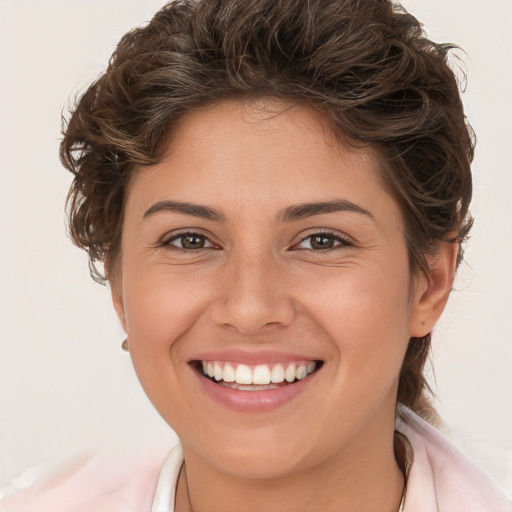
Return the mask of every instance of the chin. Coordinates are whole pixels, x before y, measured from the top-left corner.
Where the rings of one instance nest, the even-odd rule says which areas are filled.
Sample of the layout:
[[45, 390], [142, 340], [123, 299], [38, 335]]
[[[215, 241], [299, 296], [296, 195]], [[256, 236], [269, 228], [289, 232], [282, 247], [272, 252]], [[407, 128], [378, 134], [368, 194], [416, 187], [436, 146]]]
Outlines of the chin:
[[327, 458], [332, 451], [328, 446], [323, 446], [313, 442], [309, 433], [312, 428], [305, 428], [300, 432], [289, 425], [284, 429], [282, 425], [278, 428], [245, 428], [224, 432], [219, 436], [210, 430], [210, 436], [200, 439], [192, 437], [189, 430], [187, 438], [193, 440], [191, 444], [187, 444], [187, 439], [180, 437], [187, 457], [187, 452], [194, 458], [200, 459], [220, 473], [243, 479], [272, 479], [285, 477], [298, 471], [302, 471], [314, 466], [323, 458]]
[[298, 457], [296, 451], [294, 455], [285, 450], [276, 450], [274, 446], [270, 446], [266, 449], [262, 449], [258, 446], [255, 446], [250, 449], [242, 450], [235, 452], [229, 451], [222, 455], [216, 457], [210, 462], [220, 471], [224, 473], [238, 478], [255, 480], [268, 479], [276, 479], [285, 477], [301, 469], [305, 469], [308, 464], [304, 457]]

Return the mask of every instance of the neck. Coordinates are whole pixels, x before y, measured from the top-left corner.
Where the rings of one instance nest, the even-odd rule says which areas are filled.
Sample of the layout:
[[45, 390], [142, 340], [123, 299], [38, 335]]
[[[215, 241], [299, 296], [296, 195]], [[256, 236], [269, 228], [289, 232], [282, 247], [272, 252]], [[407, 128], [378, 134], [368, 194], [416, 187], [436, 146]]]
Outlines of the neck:
[[241, 478], [215, 469], [205, 464], [184, 447], [186, 465], [180, 476], [177, 487], [176, 510], [180, 512], [259, 512], [263, 510], [278, 510], [282, 512], [304, 512], [314, 510], [321, 512], [392, 512], [398, 511], [404, 484], [403, 474], [397, 464], [393, 449], [393, 431], [385, 442], [369, 443], [365, 435], [350, 448], [334, 454], [320, 464], [281, 477], [256, 479]]

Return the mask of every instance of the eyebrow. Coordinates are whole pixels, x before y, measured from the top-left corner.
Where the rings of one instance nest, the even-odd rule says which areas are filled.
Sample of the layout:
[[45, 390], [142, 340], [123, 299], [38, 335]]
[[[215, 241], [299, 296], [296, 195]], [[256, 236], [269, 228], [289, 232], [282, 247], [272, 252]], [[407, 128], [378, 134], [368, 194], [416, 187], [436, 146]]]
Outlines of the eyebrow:
[[[322, 214], [338, 212], [351, 212], [366, 215], [373, 219], [373, 215], [367, 210], [356, 204], [344, 199], [335, 199], [330, 201], [305, 203], [290, 206], [279, 212], [276, 216], [277, 222], [290, 222]], [[225, 222], [228, 218], [220, 211], [211, 207], [185, 202], [166, 200], [155, 203], [143, 214], [143, 220], [158, 213], [165, 212], [173, 212], [219, 222]]]
[[323, 202], [316, 202], [300, 204], [291, 206], [278, 213], [277, 220], [283, 222], [289, 222], [298, 220], [317, 215], [336, 212], [351, 212], [366, 215], [373, 219], [374, 219], [373, 215], [367, 210], [356, 204], [344, 199], [334, 199], [334, 200]]
[[166, 200], [155, 203], [143, 214], [143, 219], [145, 219], [161, 212], [170, 212], [179, 213], [213, 221], [222, 222], [226, 221], [225, 215], [221, 212], [213, 208], [206, 206], [193, 204], [193, 203]]

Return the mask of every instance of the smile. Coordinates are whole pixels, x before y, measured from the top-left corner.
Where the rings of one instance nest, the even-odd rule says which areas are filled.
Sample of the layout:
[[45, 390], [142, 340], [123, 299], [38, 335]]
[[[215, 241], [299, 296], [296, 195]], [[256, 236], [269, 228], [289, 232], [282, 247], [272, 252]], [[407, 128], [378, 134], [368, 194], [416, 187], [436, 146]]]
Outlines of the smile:
[[258, 413], [279, 409], [292, 403], [297, 404], [298, 397], [311, 392], [316, 389], [314, 383], [319, 381], [317, 376], [324, 365], [324, 360], [314, 359], [309, 356], [277, 351], [253, 351], [230, 349], [207, 353], [197, 354], [196, 358], [189, 360], [189, 366], [207, 401], [211, 398], [217, 404], [239, 412]]
[[200, 375], [206, 379], [208, 383], [214, 383], [216, 388], [237, 393], [250, 391], [253, 397], [259, 396], [263, 393], [271, 391], [274, 398], [279, 398], [273, 393], [278, 393], [296, 385], [318, 370], [322, 365], [322, 361], [291, 361], [279, 363], [273, 363], [252, 365], [232, 362], [200, 360], [194, 362], [193, 366]]
[[288, 384], [301, 380], [305, 378], [316, 370], [319, 365], [316, 361], [302, 361], [272, 364], [260, 364], [252, 366], [245, 364], [229, 362], [211, 361], [201, 361], [199, 367], [203, 375], [213, 381], [221, 385], [234, 389], [246, 391], [252, 391], [276, 389]]

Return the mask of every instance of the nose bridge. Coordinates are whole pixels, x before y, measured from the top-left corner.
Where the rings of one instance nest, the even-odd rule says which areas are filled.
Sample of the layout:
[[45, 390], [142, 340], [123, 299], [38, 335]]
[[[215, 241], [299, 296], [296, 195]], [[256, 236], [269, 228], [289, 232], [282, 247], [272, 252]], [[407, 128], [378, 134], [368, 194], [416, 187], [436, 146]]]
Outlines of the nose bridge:
[[241, 247], [234, 249], [226, 262], [223, 275], [218, 277], [222, 279], [221, 292], [216, 301], [213, 312], [214, 320], [217, 324], [226, 326], [230, 325], [243, 334], [255, 334], [265, 327], [276, 326], [284, 326], [290, 323], [293, 316], [293, 308], [291, 300], [283, 284], [283, 273], [280, 267], [278, 257], [270, 250], [257, 246], [248, 245], [245, 249]]

